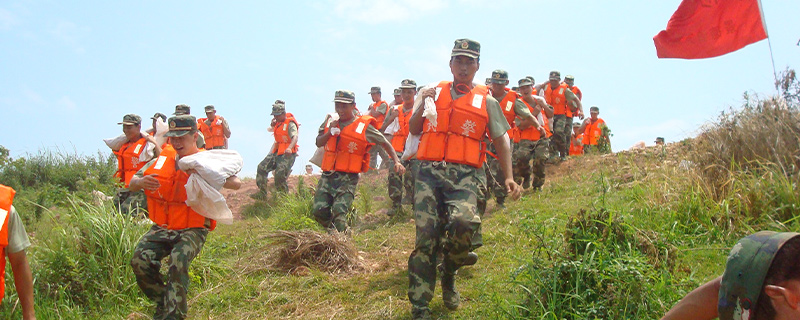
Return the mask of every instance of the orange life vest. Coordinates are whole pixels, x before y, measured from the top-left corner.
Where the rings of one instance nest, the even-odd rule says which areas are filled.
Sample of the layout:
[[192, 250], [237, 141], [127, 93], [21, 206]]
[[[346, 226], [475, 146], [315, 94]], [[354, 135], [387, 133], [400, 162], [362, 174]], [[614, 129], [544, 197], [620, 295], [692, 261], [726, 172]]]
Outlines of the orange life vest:
[[600, 127], [606, 123], [599, 117], [598, 120], [592, 123], [590, 118], [589, 123], [586, 127], [584, 132], [585, 138], [584, 144], [589, 145], [597, 145], [599, 139], [602, 135], [602, 127]]
[[[524, 140], [537, 141], [541, 138], [541, 134], [538, 129], [531, 126], [523, 130], [519, 130], [519, 140]], [[550, 130], [547, 117], [539, 111], [539, 114], [534, 114], [534, 110], [525, 100], [521, 100], [528, 108], [531, 113], [539, 120], [540, 126], [544, 127], [548, 138], [553, 135]], [[541, 117], [538, 116], [541, 115]]]
[[516, 114], [514, 107], [515, 103], [517, 99], [521, 98], [521, 95], [514, 91], [507, 88], [505, 88], [506, 93], [499, 103], [501, 107], [503, 113], [508, 123], [511, 128], [508, 132], [509, 138], [513, 141], [518, 142], [519, 138], [519, 131], [516, 126], [515, 120]]
[[444, 161], [469, 165], [478, 168], [482, 166], [485, 160], [486, 146], [483, 139], [489, 119], [486, 107], [486, 97], [489, 93], [487, 86], [477, 85], [468, 93], [453, 101], [451, 93], [452, 82], [444, 81], [439, 83], [437, 97], [435, 104], [437, 113], [437, 126], [433, 126], [426, 117], [423, 121], [423, 128], [417, 158], [421, 160], [438, 161]]
[[198, 127], [203, 134], [205, 141], [205, 148], [210, 149], [216, 147], [225, 147], [225, 138], [223, 126], [222, 121], [224, 118], [216, 114], [215, 117], [211, 122], [210, 126], [206, 124], [207, 118], [202, 118], [198, 119]]
[[[0, 274], [5, 275], [6, 260], [5, 258], [7, 253], [6, 251], [9, 241], [8, 227], [11, 208], [15, 194], [15, 190], [13, 188], [0, 184], [0, 217], [2, 217], [2, 226], [0, 229], [0, 254], [2, 254], [2, 261], [0, 261]], [[5, 280], [5, 276], [0, 277], [0, 299], [4, 298]]]
[[394, 133], [391, 143], [393, 147], [396, 152], [403, 152], [409, 132], [409, 121], [412, 114], [413, 108], [406, 112], [405, 112], [402, 104], [397, 106], [398, 115], [397, 116], [397, 121], [401, 129]]
[[117, 177], [124, 183], [124, 187], [128, 188], [131, 178], [147, 163], [140, 161], [140, 155], [146, 148], [147, 140], [143, 137], [134, 142], [127, 142], [121, 146], [120, 150], [113, 152], [117, 157], [118, 169], [114, 176]]
[[584, 134], [582, 133], [577, 135], [573, 135], [569, 151], [569, 155], [571, 156], [575, 156], [582, 155], [584, 154], [582, 141], [583, 143]]
[[578, 87], [573, 85], [570, 89], [578, 98], [580, 100], [582, 100], [582, 93], [580, 89]]
[[189, 177], [187, 173], [178, 169], [176, 160], [177, 154], [173, 147], [164, 149], [152, 165], [144, 171], [144, 175], [157, 174], [156, 178], [161, 186], [156, 190], [144, 190], [148, 205], [149, 217], [154, 223], [164, 228], [172, 230], [179, 230], [189, 228], [207, 228], [214, 231], [217, 221], [205, 217], [190, 208], [185, 202], [187, 198], [185, 186]]
[[555, 90], [551, 89], [549, 82], [544, 90], [546, 102], [552, 106], [554, 110], [554, 115], [559, 115], [564, 114], [568, 117], [572, 117], [572, 112], [568, 106], [566, 97], [565, 90], [569, 90], [567, 83], [561, 83]]
[[[368, 172], [370, 160], [369, 150], [374, 144], [368, 142], [366, 138], [366, 132], [369, 125], [374, 125], [376, 121], [372, 116], [364, 115], [357, 118], [350, 124], [341, 129], [340, 135], [329, 138], [324, 148], [324, 154], [321, 169], [324, 171], [336, 171], [352, 173]], [[327, 135], [331, 127], [327, 126], [324, 131]]]
[[[376, 121], [375, 125], [374, 126], [380, 130], [382, 127], [384, 121], [386, 116], [385, 112], [384, 114], [381, 114], [377, 117], [373, 117]], [[373, 109], [377, 111], [377, 108], [382, 104], [389, 104], [382, 100], [372, 104], [368, 109], [369, 110], [373, 110]], [[387, 112], [388, 114], [388, 109]]]
[[[276, 141], [277, 147], [277, 155], [283, 155], [286, 149], [290, 144], [292, 139], [289, 136], [288, 131], [288, 127], [289, 123], [294, 123], [299, 129], [299, 124], [291, 113], [286, 113], [286, 117], [284, 121], [280, 123], [276, 123], [274, 130], [274, 136]], [[296, 142], [291, 152], [292, 153], [296, 154], [298, 150], [298, 145]]]

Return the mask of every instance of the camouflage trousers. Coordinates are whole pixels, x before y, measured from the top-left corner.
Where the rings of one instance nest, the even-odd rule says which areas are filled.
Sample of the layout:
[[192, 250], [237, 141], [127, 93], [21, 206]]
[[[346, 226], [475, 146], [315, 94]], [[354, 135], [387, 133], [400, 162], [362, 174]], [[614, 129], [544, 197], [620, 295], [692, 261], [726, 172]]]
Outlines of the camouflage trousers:
[[273, 175], [275, 187], [278, 192], [288, 192], [288, 178], [295, 161], [297, 154], [288, 154], [278, 155], [273, 153], [266, 156], [258, 166], [257, 169], [256, 184], [264, 196], [268, 193], [268, 175], [270, 171], [274, 171]]
[[[188, 271], [190, 263], [200, 252], [206, 240], [209, 230], [204, 228], [191, 228], [179, 230], [170, 230], [154, 225], [140, 240], [135, 249], [131, 261], [131, 265], [139, 287], [148, 298], [156, 303], [156, 311], [154, 319], [185, 319], [188, 313], [187, 296], [190, 280]], [[169, 256], [170, 263], [165, 280], [163, 275], [159, 272], [162, 259]]]
[[553, 120], [553, 128], [552, 130], [553, 134], [550, 145], [554, 156], [559, 156], [564, 157], [568, 155], [571, 141], [572, 126], [573, 118], [571, 117], [567, 117], [565, 114], [554, 115]]
[[545, 163], [548, 157], [550, 143], [548, 138], [535, 141], [527, 140], [522, 140], [518, 143], [513, 155], [513, 165], [514, 175], [516, 182], [526, 189], [531, 187], [531, 177], [533, 188], [541, 188], [545, 180]]
[[[404, 190], [406, 199], [413, 199], [414, 191], [414, 170], [411, 169], [412, 165], [412, 161], [418, 161], [416, 160], [407, 160], [400, 162], [407, 168], [403, 175], [394, 172], [393, 168], [389, 169], [388, 181], [387, 184], [388, 194], [394, 208], [399, 208], [403, 201]], [[397, 155], [399, 159], [403, 155], [398, 152]], [[392, 166], [394, 165], [394, 161], [392, 161]], [[413, 200], [411, 200], [412, 204]]]
[[487, 193], [488, 191], [487, 199], [488, 201], [488, 195], [493, 195], [500, 203], [504, 200], [507, 194], [505, 188], [504, 181], [505, 181], [499, 160], [491, 156], [487, 156], [486, 163], [484, 167], [487, 180]]
[[141, 214], [146, 216], [147, 204], [146, 198], [144, 191], [132, 192], [125, 188], [120, 188], [114, 196], [113, 201], [116, 210], [122, 214], [136, 216]]
[[[389, 164], [393, 164], [390, 157], [384, 148], [377, 145], [369, 149], [368, 153], [370, 154], [370, 171], [374, 171], [374, 170], [379, 168], [377, 164], [378, 156], [379, 155], [381, 159], [380, 169], [388, 168]], [[387, 140], [391, 142], [391, 139]]]
[[324, 172], [321, 176], [316, 191], [313, 202], [313, 213], [315, 220], [328, 230], [334, 229], [340, 232], [346, 231], [348, 227], [346, 215], [349, 211], [353, 202], [359, 178], [359, 173], [349, 173], [333, 171], [334, 172]]
[[263, 195], [266, 195], [268, 190], [268, 174], [276, 169], [276, 154], [270, 153], [261, 161], [257, 167], [256, 183], [259, 189]]
[[444, 272], [453, 273], [462, 266], [469, 253], [472, 239], [481, 223], [476, 204], [482, 170], [468, 165], [420, 161], [415, 184], [415, 197], [414, 214], [416, 229], [415, 247], [408, 260], [409, 287], [408, 294], [409, 300], [415, 308], [426, 309], [433, 296], [436, 279], [436, 258], [440, 250], [442, 251]]
[[[477, 170], [476, 175], [478, 183], [478, 191], [476, 203], [476, 207], [480, 218], [483, 218], [486, 211], [488, 201], [491, 196], [490, 183], [491, 185], [489, 174], [489, 166], [487, 162], [485, 162], [483, 168]], [[482, 236], [481, 227], [479, 224], [478, 228], [473, 235], [471, 239], [470, 251], [473, 251], [482, 246]]]

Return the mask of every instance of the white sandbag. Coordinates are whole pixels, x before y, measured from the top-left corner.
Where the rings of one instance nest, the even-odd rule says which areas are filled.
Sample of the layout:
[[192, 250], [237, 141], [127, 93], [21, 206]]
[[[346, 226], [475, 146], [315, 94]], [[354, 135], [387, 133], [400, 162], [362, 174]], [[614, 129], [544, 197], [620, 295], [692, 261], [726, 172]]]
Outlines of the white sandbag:
[[190, 175], [186, 185], [187, 197], [186, 204], [199, 214], [223, 224], [229, 224], [233, 223], [233, 217], [224, 197], [219, 191], [225, 183], [226, 179], [240, 172], [243, 166], [243, 159], [238, 152], [231, 150], [209, 150], [180, 158], [178, 164], [180, 169], [184, 171], [192, 169], [197, 172]]
[[154, 136], [156, 142], [158, 146], [163, 146], [167, 141], [167, 137], [165, 137], [165, 135], [168, 131], [169, 128], [167, 123], [159, 117], [157, 117], [156, 122], [156, 132]]
[[415, 135], [409, 134], [406, 140], [405, 148], [401, 158], [402, 161], [408, 160], [412, 158], [416, 155], [420, 141], [421, 135]]
[[395, 117], [393, 120], [387, 127], [384, 131], [383, 133], [388, 135], [392, 135], [397, 132], [400, 131], [399, 118]]
[[[313, 155], [309, 160], [309, 162], [321, 168], [322, 162], [324, 155], [324, 146], [322, 147], [318, 147]], [[332, 122], [339, 119], [338, 113], [331, 113], [326, 116], [325, 127], [329, 128]]]
[[[128, 140], [125, 134], [121, 134], [121, 135], [113, 138], [103, 139], [104, 143], [113, 151], [119, 151], [119, 150]], [[149, 134], [146, 132], [141, 132], [142, 136], [145, 136]]]
[[[437, 126], [437, 113], [435, 103], [439, 96], [441, 91], [440, 86], [439, 88], [437, 83], [427, 85], [420, 89], [415, 99], [414, 106], [414, 111], [421, 107], [425, 107], [421, 116], [426, 117], [433, 126]], [[421, 92], [430, 88], [435, 88], [436, 93], [434, 98], [427, 97], [426, 99], [421, 99]]]

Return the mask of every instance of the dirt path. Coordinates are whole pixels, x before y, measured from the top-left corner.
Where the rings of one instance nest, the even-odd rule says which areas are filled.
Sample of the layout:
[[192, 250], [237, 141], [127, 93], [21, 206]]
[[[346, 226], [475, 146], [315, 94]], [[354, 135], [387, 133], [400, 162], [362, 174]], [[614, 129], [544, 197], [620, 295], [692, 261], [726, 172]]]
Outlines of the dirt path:
[[[242, 218], [241, 211], [242, 213], [243, 208], [256, 201], [249, 196], [259, 191], [254, 179], [249, 179], [244, 181], [242, 187], [238, 190], [222, 189], [221, 193], [222, 193], [226, 200], [228, 205], [232, 212], [235, 220], [241, 220]], [[312, 175], [308, 176], [304, 176], [303, 178], [305, 184], [311, 187], [315, 187], [319, 177], [319, 175]], [[298, 175], [291, 175], [288, 180], [289, 190], [292, 191], [297, 191]], [[270, 177], [269, 182], [270, 193], [274, 190], [274, 179]]]

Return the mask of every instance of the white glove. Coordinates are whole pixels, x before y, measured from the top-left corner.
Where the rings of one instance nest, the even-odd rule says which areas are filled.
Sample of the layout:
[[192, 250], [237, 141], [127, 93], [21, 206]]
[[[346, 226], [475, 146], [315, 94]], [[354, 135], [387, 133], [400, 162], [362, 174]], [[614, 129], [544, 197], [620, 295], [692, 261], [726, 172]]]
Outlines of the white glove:
[[330, 127], [329, 133], [333, 136], [337, 136], [342, 131], [337, 127], [332, 127], [331, 129]]
[[218, 121], [217, 119], [216, 125], [221, 125], [222, 124], [222, 120], [220, 118]]

